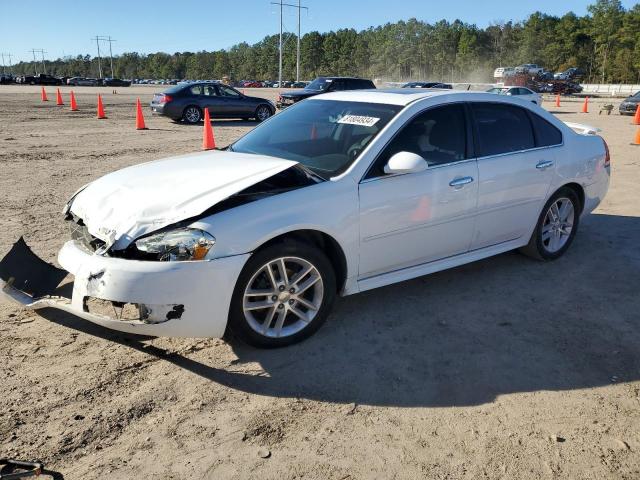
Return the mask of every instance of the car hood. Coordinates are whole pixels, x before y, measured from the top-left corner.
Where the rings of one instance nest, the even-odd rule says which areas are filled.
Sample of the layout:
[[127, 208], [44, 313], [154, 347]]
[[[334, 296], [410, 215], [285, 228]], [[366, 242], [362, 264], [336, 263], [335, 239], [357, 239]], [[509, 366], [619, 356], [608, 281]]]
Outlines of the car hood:
[[145, 234], [198, 215], [228, 197], [292, 166], [298, 162], [264, 156], [221, 151], [213, 151], [174, 157], [133, 166], [109, 174], [91, 183], [79, 191], [70, 201], [66, 210], [83, 221], [90, 234], [107, 243], [105, 248], [125, 249], [132, 241]]
[[281, 94], [282, 97], [297, 98], [305, 98], [317, 95], [322, 93], [324, 92], [314, 90], [310, 90], [302, 89], [304, 90], [296, 91], [288, 91]]

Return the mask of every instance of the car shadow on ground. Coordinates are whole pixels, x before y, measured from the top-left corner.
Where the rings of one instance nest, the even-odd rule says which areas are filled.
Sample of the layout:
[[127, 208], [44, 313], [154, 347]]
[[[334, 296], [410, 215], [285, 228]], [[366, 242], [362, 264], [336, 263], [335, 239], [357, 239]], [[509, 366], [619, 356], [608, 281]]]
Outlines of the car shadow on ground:
[[[219, 127], [253, 127], [258, 126], [259, 122], [251, 120], [231, 119], [226, 120], [224, 119], [214, 119], [216, 120], [211, 120], [211, 124], [214, 128]], [[190, 127], [202, 127], [205, 122], [201, 121], [200, 122], [191, 124], [184, 122], [175, 122], [176, 125]]]
[[341, 299], [326, 325], [315, 335], [303, 343], [279, 350], [257, 350], [232, 340], [231, 344], [238, 358], [235, 363], [258, 362], [268, 375], [238, 374], [145, 344], [140, 337], [118, 334], [59, 311], [42, 311], [44, 317], [64, 326], [119, 343], [157, 357], [207, 379], [241, 391], [279, 397], [297, 397], [331, 402], [397, 406], [454, 406], [483, 404], [508, 393], [591, 388], [640, 379], [640, 331], [638, 325], [640, 270], [640, 218], [608, 215], [589, 215], [569, 252], [556, 262], [540, 263], [513, 252], [439, 273]]

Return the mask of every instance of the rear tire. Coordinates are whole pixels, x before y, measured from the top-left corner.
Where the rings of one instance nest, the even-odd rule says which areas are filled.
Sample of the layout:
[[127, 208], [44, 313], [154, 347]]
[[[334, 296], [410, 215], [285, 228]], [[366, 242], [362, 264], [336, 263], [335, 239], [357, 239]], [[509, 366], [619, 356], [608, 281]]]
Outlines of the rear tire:
[[336, 294], [336, 277], [330, 261], [322, 251], [306, 243], [295, 241], [284, 241], [256, 251], [247, 262], [237, 280], [230, 306], [229, 319], [230, 330], [243, 341], [256, 347], [265, 348], [275, 348], [282, 347], [302, 341], [317, 331], [325, 321], [331, 310]]
[[191, 124], [195, 124], [199, 123], [202, 119], [202, 110], [198, 107], [194, 105], [190, 105], [185, 108], [183, 112], [182, 119], [185, 123]]
[[579, 225], [581, 206], [579, 198], [571, 188], [563, 187], [553, 194], [543, 208], [528, 245], [520, 249], [521, 253], [541, 261], [550, 261], [561, 257], [568, 249], [573, 241]]

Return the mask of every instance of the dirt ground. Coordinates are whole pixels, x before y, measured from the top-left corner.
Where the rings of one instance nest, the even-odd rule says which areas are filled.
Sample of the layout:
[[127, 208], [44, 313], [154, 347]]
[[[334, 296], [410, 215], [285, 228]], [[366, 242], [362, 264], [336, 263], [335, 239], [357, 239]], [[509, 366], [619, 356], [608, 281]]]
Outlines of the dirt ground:
[[[620, 100], [593, 100], [590, 114], [579, 114], [581, 101], [564, 99], [562, 108], [544, 105], [562, 119], [601, 126], [612, 155], [612, 181], [608, 196], [595, 213], [584, 219], [575, 242], [564, 258], [543, 265], [513, 252], [451, 270], [339, 300], [328, 322], [313, 338], [299, 345], [276, 351], [257, 351], [233, 341], [152, 339], [117, 334], [58, 311], [29, 312], [0, 303], [0, 456], [42, 460], [66, 479], [131, 478], [196, 479], [380, 479], [447, 478], [529, 479], [550, 478], [593, 479], [639, 479], [640, 471], [640, 147], [631, 146], [634, 130], [630, 117], [598, 116], [599, 105]], [[147, 105], [157, 87], [105, 88], [76, 88], [80, 111], [72, 114], [67, 107], [56, 107], [53, 87], [48, 88], [50, 102], [41, 104], [37, 87], [1, 86], [0, 95], [0, 256], [21, 234], [38, 254], [51, 262], [68, 237], [60, 212], [67, 198], [83, 184], [121, 167], [201, 148], [201, 126], [184, 126], [147, 114], [147, 131], [134, 130], [135, 96]], [[218, 121], [213, 124], [218, 145], [225, 145], [254, 126], [250, 122]], [[108, 120], [95, 120], [95, 93], [102, 89]], [[275, 91], [255, 90], [274, 99]]]

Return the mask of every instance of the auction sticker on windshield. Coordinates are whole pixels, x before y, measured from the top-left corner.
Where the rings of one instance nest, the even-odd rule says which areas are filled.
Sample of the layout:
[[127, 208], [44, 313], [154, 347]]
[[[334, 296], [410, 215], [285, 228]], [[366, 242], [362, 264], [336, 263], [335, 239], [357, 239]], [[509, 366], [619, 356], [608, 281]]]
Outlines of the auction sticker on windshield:
[[374, 117], [366, 116], [350, 115], [346, 115], [339, 119], [337, 123], [344, 124], [358, 125], [362, 126], [371, 127], [377, 123], [381, 119]]

